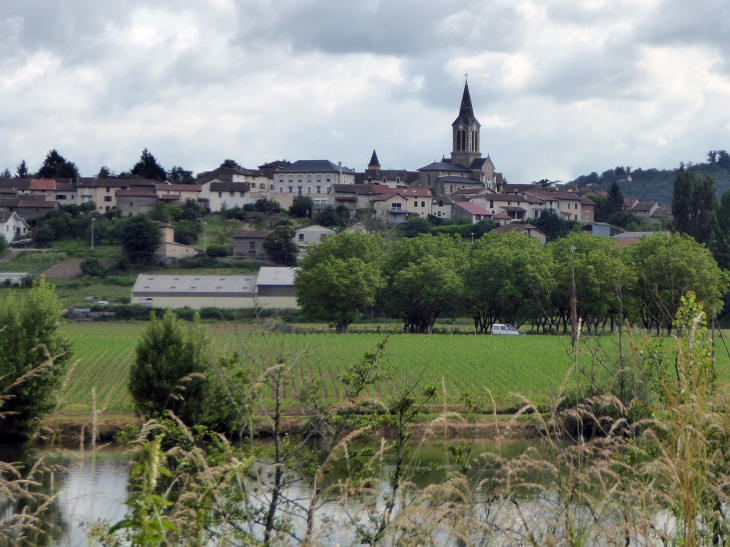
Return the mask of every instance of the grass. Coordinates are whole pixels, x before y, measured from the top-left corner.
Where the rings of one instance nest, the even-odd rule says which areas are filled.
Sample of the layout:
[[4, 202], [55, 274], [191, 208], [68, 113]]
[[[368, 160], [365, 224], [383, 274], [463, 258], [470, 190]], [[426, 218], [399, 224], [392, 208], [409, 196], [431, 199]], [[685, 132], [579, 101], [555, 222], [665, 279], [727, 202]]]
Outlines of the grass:
[[28, 273], [32, 275], [39, 275], [61, 261], [67, 258], [67, 253], [60, 251], [22, 251], [14, 257], [6, 262], [0, 264], [0, 271], [5, 272], [11, 272]]
[[[462, 393], [469, 391], [485, 393], [486, 387], [493, 392], [501, 407], [514, 409], [517, 403], [512, 394], [519, 393], [543, 404], [557, 393], [571, 368], [571, 362], [565, 351], [570, 342], [564, 337], [538, 335], [523, 337], [505, 337], [450, 335], [394, 335], [386, 348], [386, 361], [397, 381], [380, 384], [371, 395], [388, 396], [398, 383], [422, 377], [422, 381], [445, 382], [448, 403], [458, 403]], [[357, 334], [351, 335], [317, 334], [305, 335], [261, 334], [253, 332], [254, 326], [237, 323], [214, 323], [209, 325], [214, 352], [219, 355], [238, 351], [248, 360], [254, 360], [259, 370], [271, 363], [261, 362], [278, 354], [293, 355], [301, 352], [303, 356], [302, 378], [296, 378], [287, 389], [286, 397], [293, 402], [304, 381], [321, 379], [328, 400], [337, 401], [344, 392], [339, 377], [340, 371], [357, 361], [383, 338], [383, 334]], [[126, 380], [137, 340], [146, 323], [71, 323], [64, 327], [74, 342], [76, 366], [70, 374], [62, 394], [62, 404], [65, 412], [88, 412], [91, 386], [97, 387], [99, 406], [116, 411], [131, 410], [129, 397], [126, 391]], [[720, 367], [729, 360], [718, 357]], [[610, 345], [611, 337], [605, 337], [606, 345]]]
[[65, 252], [69, 258], [96, 258], [100, 260], [112, 260], [119, 261], [122, 257], [122, 250], [120, 245], [97, 244], [92, 251], [90, 246], [90, 242], [80, 239], [62, 239], [51, 243], [51, 250]]

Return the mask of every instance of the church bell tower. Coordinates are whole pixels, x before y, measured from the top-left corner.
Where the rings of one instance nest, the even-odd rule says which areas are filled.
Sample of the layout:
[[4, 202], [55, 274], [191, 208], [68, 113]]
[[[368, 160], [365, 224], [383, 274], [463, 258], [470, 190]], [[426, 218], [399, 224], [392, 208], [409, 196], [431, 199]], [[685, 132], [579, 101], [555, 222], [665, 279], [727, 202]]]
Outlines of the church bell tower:
[[452, 125], [453, 137], [453, 149], [451, 153], [451, 163], [458, 164], [470, 168], [474, 160], [481, 158], [480, 145], [480, 124], [475, 118], [467, 82], [465, 85], [459, 115]]

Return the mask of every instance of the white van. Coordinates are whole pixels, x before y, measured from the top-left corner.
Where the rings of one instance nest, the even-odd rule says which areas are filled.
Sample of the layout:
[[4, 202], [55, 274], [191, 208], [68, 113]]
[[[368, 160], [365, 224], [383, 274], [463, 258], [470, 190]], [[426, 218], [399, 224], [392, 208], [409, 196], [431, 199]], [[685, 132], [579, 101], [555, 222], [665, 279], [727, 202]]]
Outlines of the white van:
[[502, 324], [492, 324], [491, 334], [495, 335], [522, 336], [526, 334], [520, 332], [514, 327], [510, 325]]

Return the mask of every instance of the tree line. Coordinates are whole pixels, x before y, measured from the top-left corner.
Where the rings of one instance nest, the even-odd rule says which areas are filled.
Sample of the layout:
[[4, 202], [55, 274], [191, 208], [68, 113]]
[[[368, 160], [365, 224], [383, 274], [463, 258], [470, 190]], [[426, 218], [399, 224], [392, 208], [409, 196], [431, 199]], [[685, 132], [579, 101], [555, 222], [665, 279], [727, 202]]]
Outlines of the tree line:
[[546, 332], [567, 331], [570, 323], [572, 281], [575, 276], [578, 316], [582, 324], [592, 331], [629, 322], [648, 328], [671, 328], [674, 312], [679, 306], [682, 295], [691, 290], [696, 292], [711, 317], [716, 317], [722, 309], [730, 278], [718, 265], [708, 248], [686, 234], [648, 236], [630, 247], [620, 248], [613, 239], [592, 236], [585, 232], [574, 232], [543, 247], [538, 241], [523, 234], [489, 232], [472, 244], [457, 236], [424, 234], [391, 242], [362, 233], [345, 233], [324, 238], [320, 244], [309, 248], [306, 257], [299, 261], [300, 270], [295, 282], [302, 313], [310, 319], [335, 323], [339, 333], [345, 333], [352, 322], [364, 316], [384, 315], [402, 320], [404, 333], [431, 333], [438, 317], [466, 315], [472, 316], [476, 332], [487, 333], [493, 323], [529, 324]]

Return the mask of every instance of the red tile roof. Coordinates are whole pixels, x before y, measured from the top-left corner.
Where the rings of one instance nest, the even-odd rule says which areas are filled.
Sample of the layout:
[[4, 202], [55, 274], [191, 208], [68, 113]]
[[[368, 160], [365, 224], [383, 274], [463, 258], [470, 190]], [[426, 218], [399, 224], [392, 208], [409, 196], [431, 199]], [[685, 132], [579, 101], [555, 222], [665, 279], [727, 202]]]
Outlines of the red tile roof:
[[456, 204], [456, 206], [461, 208], [473, 215], [492, 216], [492, 213], [488, 211], [479, 205], [475, 203], [471, 202], [461, 202]]
[[54, 179], [33, 179], [31, 181], [30, 190], [56, 190], [56, 183]]

